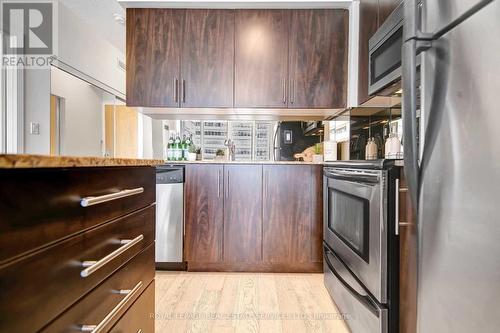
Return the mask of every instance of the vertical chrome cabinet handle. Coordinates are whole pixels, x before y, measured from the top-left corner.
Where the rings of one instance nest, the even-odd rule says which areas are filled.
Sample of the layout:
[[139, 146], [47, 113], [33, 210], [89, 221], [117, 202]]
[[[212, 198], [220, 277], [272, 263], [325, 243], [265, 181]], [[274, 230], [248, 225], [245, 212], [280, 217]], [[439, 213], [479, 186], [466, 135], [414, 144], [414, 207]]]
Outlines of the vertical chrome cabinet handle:
[[176, 77], [174, 77], [174, 83], [173, 81], [174, 87], [173, 98], [174, 102], [178, 102], [179, 91], [178, 90], [179, 87], [177, 86], [179, 85], [178, 78]]
[[227, 169], [227, 175], [226, 180], [227, 178], [227, 183], [225, 184], [226, 194], [226, 198], [230, 197], [229, 196], [230, 179], [229, 169], [228, 171]]
[[182, 102], [185, 103], [186, 101], [186, 84], [185, 79], [182, 79]]
[[295, 98], [295, 81], [296, 80], [292, 79], [290, 81], [290, 103], [293, 104], [294, 104]]
[[220, 181], [220, 170], [217, 170], [217, 195], [219, 199], [220, 197], [221, 191], [220, 186], [221, 182]]
[[286, 79], [287, 78], [283, 77], [283, 93], [282, 100], [283, 104], [286, 104]]
[[81, 266], [86, 268], [80, 272], [80, 276], [84, 278], [92, 274], [101, 268], [124, 252], [143, 240], [144, 236], [142, 234], [131, 240], [121, 240], [119, 244], [124, 244], [114, 251], [97, 261], [83, 261]]
[[140, 188], [122, 190], [118, 192], [100, 196], [94, 197], [85, 197], [80, 200], [80, 205], [83, 207], [88, 207], [93, 205], [100, 204], [106, 202], [123, 198], [134, 195], [139, 194], [144, 192], [144, 187], [138, 187]]
[[143, 285], [143, 281], [139, 281], [134, 287], [133, 289], [129, 290], [121, 290], [117, 293], [126, 295], [105, 317], [99, 324], [95, 325], [79, 325], [80, 331], [85, 332], [99, 333], [104, 331], [105, 328], [113, 321], [114, 317], [118, 315], [121, 311], [134, 297], [134, 296], [138, 294]]
[[400, 189], [400, 181], [401, 180], [397, 179], [395, 181], [395, 234], [398, 235], [399, 235], [399, 213]]

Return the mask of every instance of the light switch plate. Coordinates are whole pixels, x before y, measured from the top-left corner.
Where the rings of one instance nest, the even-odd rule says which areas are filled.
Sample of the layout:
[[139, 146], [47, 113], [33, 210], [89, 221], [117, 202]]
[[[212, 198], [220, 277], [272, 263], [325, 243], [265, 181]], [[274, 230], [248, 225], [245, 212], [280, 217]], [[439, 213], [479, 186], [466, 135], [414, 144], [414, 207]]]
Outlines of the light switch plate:
[[30, 125], [30, 134], [35, 135], [39, 135], [40, 133], [40, 124], [36, 122], [31, 122]]

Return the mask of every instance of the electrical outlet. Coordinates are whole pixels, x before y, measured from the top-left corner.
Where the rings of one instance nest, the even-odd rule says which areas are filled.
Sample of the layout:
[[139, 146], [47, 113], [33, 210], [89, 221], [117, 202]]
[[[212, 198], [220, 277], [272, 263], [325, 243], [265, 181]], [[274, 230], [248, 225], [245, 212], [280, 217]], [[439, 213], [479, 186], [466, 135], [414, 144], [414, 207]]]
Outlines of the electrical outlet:
[[40, 124], [36, 122], [31, 122], [30, 125], [30, 134], [35, 135], [39, 135], [40, 133]]

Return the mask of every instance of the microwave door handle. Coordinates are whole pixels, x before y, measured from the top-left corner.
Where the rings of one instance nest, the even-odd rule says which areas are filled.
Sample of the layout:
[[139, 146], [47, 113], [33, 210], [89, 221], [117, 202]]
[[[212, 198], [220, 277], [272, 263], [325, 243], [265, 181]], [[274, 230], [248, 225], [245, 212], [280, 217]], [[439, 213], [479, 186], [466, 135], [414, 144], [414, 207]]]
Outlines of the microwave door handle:
[[333, 274], [348, 291], [357, 299], [362, 303], [373, 313], [377, 316], [379, 315], [378, 308], [372, 299], [366, 294], [362, 294], [348, 283], [335, 268], [331, 261], [330, 262], [330, 257], [340, 264], [343, 265], [335, 255], [333, 252], [326, 248], [325, 249], [325, 261], [328, 267]]

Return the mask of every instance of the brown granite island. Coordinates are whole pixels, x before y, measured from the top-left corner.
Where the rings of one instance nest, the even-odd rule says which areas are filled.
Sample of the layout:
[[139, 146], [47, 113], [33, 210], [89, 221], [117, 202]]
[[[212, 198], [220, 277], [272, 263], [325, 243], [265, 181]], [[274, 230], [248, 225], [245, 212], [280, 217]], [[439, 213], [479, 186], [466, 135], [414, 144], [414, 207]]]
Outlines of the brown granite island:
[[155, 166], [164, 162], [159, 160], [146, 160], [20, 155], [0, 155], [0, 332], [62, 332], [77, 328], [104, 332], [120, 331], [125, 327], [131, 331], [154, 332], [154, 321], [149, 314], [154, 313], [155, 193]]

